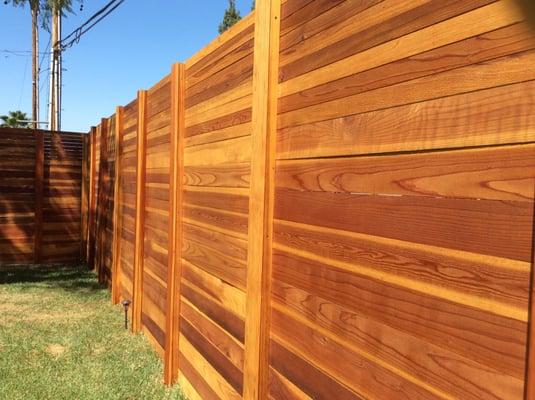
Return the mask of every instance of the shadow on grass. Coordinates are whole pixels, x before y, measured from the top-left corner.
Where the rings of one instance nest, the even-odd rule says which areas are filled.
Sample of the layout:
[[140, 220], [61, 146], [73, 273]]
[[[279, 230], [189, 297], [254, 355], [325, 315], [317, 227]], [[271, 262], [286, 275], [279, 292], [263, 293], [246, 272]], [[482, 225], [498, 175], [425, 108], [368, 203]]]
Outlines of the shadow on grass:
[[46, 265], [0, 266], [0, 285], [13, 284], [24, 284], [29, 287], [27, 284], [35, 283], [35, 286], [62, 289], [69, 291], [96, 291], [107, 290], [106, 286], [97, 283], [95, 274], [87, 269], [87, 266], [81, 264], [77, 265]]

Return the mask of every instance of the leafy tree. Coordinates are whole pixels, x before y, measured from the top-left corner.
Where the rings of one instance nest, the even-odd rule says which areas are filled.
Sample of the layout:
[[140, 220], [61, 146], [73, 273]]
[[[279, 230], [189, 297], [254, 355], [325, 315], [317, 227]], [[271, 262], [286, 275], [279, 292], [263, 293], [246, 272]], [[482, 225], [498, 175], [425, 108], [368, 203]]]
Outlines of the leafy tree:
[[255, 10], [256, 1], [254, 0], [253, 0], [251, 8], [251, 11]]
[[236, 7], [235, 0], [229, 0], [229, 5], [224, 14], [223, 20], [219, 26], [218, 30], [220, 34], [228, 29], [241, 19], [240, 13]]
[[20, 122], [23, 121], [28, 121], [29, 119], [26, 113], [19, 110], [13, 111], [8, 112], [8, 115], [4, 115], [0, 116], [0, 118], [3, 122], [0, 127], [7, 128], [5, 127], [12, 128], [27, 128], [30, 124], [27, 122]]

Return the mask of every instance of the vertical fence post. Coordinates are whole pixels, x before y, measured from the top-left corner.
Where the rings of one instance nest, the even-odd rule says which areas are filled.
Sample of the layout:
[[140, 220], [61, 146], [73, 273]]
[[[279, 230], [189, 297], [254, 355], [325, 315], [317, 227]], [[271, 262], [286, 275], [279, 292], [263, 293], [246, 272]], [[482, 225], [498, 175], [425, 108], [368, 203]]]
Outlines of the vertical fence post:
[[98, 179], [98, 186], [95, 184], [95, 196], [96, 200], [95, 209], [95, 229], [94, 238], [95, 254], [93, 267], [97, 273], [99, 282], [100, 282], [100, 222], [102, 198], [102, 178], [103, 148], [102, 144], [103, 140], [102, 133], [103, 130], [102, 123], [97, 126], [96, 130], [95, 147], [97, 142], [99, 143], [99, 150], [98, 171], [96, 171], [96, 182]]
[[170, 170], [169, 224], [168, 271], [166, 330], [166, 338], [164, 360], [164, 380], [166, 384], [173, 384], [178, 379], [178, 368], [180, 300], [181, 258], [182, 232], [182, 197], [183, 155], [184, 111], [184, 91], [185, 69], [183, 64], [173, 64], [171, 75], [171, 111]]
[[90, 170], [89, 189], [90, 197], [89, 202], [88, 225], [88, 238], [87, 255], [88, 265], [90, 269], [94, 269], [95, 248], [96, 244], [95, 231], [95, 219], [96, 197], [95, 183], [96, 177], [96, 142], [97, 138], [96, 131], [96, 127], [92, 127], [90, 135]]
[[44, 133], [39, 130], [34, 130], [35, 144], [35, 182], [34, 186], [35, 190], [35, 199], [34, 236], [34, 264], [38, 264], [41, 262], [42, 250], [43, 213], [44, 181]]
[[109, 122], [107, 118], [102, 118], [100, 126], [100, 139], [99, 182], [98, 202], [97, 225], [97, 239], [98, 243], [96, 260], [97, 266], [98, 279], [100, 283], [104, 283], [104, 269], [103, 267], [105, 254], [104, 249], [106, 239], [105, 230], [106, 201], [108, 181], [107, 182], [108, 170], [108, 158], [107, 149], [109, 126]]
[[[98, 161], [95, 166], [96, 170], [95, 175], [95, 215], [94, 238], [94, 254], [92, 268], [99, 274], [100, 246], [100, 237], [99, 233], [100, 227], [100, 210], [102, 187], [102, 123], [96, 126], [95, 137], [95, 149], [98, 142], [99, 150], [99, 156]], [[98, 276], [99, 281], [100, 283], [100, 277]]]
[[525, 394], [524, 398], [527, 400], [535, 399], [535, 223], [534, 221], [532, 232], [532, 248], [531, 271], [531, 277], [529, 299], [528, 335], [527, 346], [527, 352], [526, 371], [525, 375], [526, 379], [525, 386]]
[[120, 264], [121, 238], [122, 229], [121, 224], [122, 201], [120, 181], [121, 177], [120, 171], [121, 167], [121, 153], [123, 130], [122, 124], [123, 118], [123, 107], [116, 107], [115, 124], [115, 159], [114, 182], [114, 198], [113, 223], [112, 272], [112, 293], [111, 295], [113, 304], [117, 304], [119, 302], [120, 292], [120, 281], [121, 277]]
[[87, 261], [86, 254], [88, 242], [88, 224], [89, 202], [88, 183], [90, 159], [90, 135], [88, 134], [82, 136], [82, 170], [81, 193], [81, 230], [80, 253], [80, 261]]
[[270, 299], [274, 189], [275, 141], [277, 118], [277, 94], [281, 0], [266, 0], [258, 2], [255, 13], [254, 60], [252, 112], [252, 141], [248, 241], [247, 284], [247, 297], [245, 331], [244, 399], [263, 399], [268, 398], [269, 309]]
[[144, 238], [145, 194], [146, 156], [146, 111], [147, 93], [143, 89], [138, 92], [138, 121], [137, 144], [137, 163], [136, 186], [136, 210], [135, 233], [134, 273], [133, 304], [133, 313], [132, 328], [135, 333], [141, 330], [143, 280]]

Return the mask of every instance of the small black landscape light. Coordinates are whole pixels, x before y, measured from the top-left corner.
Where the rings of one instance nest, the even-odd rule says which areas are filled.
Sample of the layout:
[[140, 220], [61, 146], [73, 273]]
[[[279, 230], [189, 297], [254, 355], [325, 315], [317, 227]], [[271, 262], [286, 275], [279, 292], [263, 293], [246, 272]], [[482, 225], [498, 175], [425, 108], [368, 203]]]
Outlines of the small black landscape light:
[[125, 322], [124, 320], [125, 325], [125, 329], [128, 329], [128, 309], [131, 302], [130, 300], [124, 300], [120, 303], [123, 305], [125, 314]]

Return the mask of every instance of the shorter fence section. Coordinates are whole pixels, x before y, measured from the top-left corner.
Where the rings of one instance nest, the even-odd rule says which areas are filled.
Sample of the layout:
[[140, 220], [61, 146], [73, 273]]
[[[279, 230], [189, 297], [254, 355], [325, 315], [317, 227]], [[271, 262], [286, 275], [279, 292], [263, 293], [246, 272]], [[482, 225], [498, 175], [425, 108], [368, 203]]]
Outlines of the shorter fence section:
[[60, 132], [26, 129], [0, 128], [0, 265], [7, 264], [78, 262], [81, 258], [81, 236], [82, 168], [84, 135], [79, 133]]

